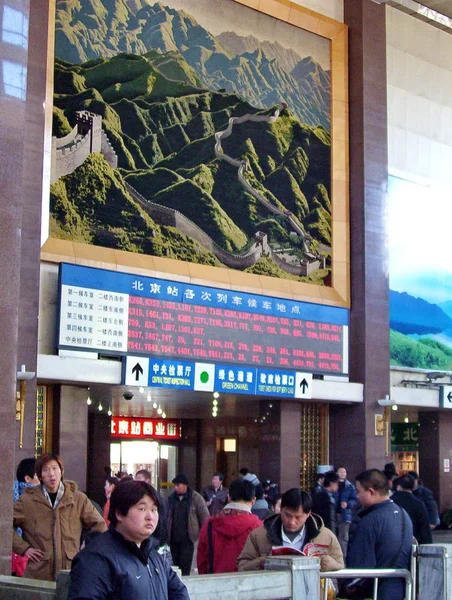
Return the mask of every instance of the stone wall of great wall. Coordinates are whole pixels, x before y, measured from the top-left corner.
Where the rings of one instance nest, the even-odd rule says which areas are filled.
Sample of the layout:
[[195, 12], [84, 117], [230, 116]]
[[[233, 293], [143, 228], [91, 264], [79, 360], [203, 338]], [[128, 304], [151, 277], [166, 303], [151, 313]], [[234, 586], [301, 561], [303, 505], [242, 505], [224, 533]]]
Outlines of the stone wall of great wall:
[[218, 246], [215, 241], [192, 221], [178, 211], [152, 202], [148, 200], [140, 194], [133, 187], [126, 183], [126, 188], [133, 198], [151, 217], [158, 224], [177, 228], [183, 233], [199, 242], [203, 247], [211, 252], [224, 264], [231, 268], [243, 270], [253, 265], [260, 259], [262, 255], [268, 255], [271, 251], [267, 239], [267, 235], [261, 232], [257, 232], [255, 236], [255, 240], [250, 248], [244, 253], [240, 255], [231, 253]]
[[[282, 259], [269, 245], [267, 235], [262, 232], [256, 232], [253, 243], [243, 254], [230, 253], [222, 248], [206, 233], [192, 221], [178, 211], [148, 200], [126, 182], [126, 189], [132, 197], [151, 217], [158, 224], [176, 228], [189, 237], [199, 242], [201, 246], [213, 253], [220, 262], [231, 268], [243, 270], [253, 265], [263, 256], [271, 256], [272, 260], [284, 271], [297, 276], [306, 276], [321, 268], [325, 268], [325, 261], [318, 257], [302, 261], [298, 264], [291, 264]], [[52, 137], [51, 183], [56, 182], [60, 177], [70, 174], [83, 163], [92, 152], [101, 152], [112, 168], [118, 168], [118, 158], [102, 126], [102, 117], [88, 111], [77, 111], [76, 116], [76, 124], [70, 133], [61, 138]], [[238, 119], [230, 119], [228, 130], [216, 134], [216, 155], [238, 167], [238, 177], [244, 187], [254, 196], [273, 214], [284, 215], [298, 235], [305, 236], [304, 232], [289, 211], [282, 211], [274, 206], [254, 190], [242, 175], [247, 167], [246, 162], [236, 160], [224, 154], [221, 145], [221, 138], [230, 135], [234, 121], [241, 122], [251, 117], [248, 115]], [[251, 116], [252, 120], [270, 122], [278, 118], [279, 112], [271, 117]]]
[[76, 124], [70, 133], [61, 138], [52, 137], [51, 172], [51, 183], [55, 183], [60, 177], [70, 174], [77, 168], [82, 165], [89, 155], [94, 152], [101, 152], [105, 157], [112, 168], [116, 168], [118, 163], [117, 156], [112, 147], [105, 132], [102, 129], [102, 117], [88, 111], [78, 111], [76, 114]]

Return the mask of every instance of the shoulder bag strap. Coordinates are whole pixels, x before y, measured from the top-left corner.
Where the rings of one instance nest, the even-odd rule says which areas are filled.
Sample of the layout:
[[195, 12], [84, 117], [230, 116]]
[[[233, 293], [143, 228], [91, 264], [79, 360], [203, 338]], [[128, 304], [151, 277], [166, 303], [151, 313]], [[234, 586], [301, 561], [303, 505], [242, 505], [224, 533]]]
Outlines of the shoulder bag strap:
[[402, 520], [402, 532], [400, 546], [390, 562], [390, 564], [385, 568], [393, 568], [402, 550], [404, 541], [406, 524], [405, 525], [405, 520], [404, 509], [400, 507], [399, 506]]

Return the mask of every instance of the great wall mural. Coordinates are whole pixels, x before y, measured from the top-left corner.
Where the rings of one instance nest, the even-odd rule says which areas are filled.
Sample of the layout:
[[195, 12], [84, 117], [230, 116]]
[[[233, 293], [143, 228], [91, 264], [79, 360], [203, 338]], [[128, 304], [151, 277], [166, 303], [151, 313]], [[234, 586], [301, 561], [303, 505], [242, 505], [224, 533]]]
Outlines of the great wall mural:
[[[329, 55], [328, 40], [320, 51], [317, 39], [313, 51], [319, 61], [282, 46], [279, 42], [227, 33], [231, 23], [225, 22], [223, 33], [211, 33], [180, 4], [199, 10], [203, 0], [190, 4], [174, 0], [170, 4], [141, 2], [141, 6], [120, 5], [125, 12], [118, 20], [118, 2], [105, 0], [98, 5], [108, 12], [107, 27], [88, 8], [57, 1], [55, 84], [51, 187], [51, 235], [138, 252], [324, 284], [330, 281], [331, 242], [329, 69], [321, 66]], [[77, 30], [68, 28], [68, 22], [77, 22]], [[256, 13], [245, 8], [245, 15]]]

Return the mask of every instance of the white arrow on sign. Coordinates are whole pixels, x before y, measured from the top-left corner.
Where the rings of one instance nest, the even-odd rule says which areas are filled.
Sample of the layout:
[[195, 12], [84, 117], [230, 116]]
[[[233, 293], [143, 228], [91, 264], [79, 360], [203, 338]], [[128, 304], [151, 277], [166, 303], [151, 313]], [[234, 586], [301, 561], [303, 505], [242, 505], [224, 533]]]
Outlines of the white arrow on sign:
[[441, 407], [443, 408], [452, 409], [452, 385], [445, 385], [441, 387]]
[[130, 386], [148, 386], [149, 376], [149, 358], [133, 356], [126, 356], [125, 379], [125, 385]]
[[305, 373], [297, 372], [295, 379], [295, 397], [299, 398], [312, 399], [312, 383], [313, 377], [312, 373]]

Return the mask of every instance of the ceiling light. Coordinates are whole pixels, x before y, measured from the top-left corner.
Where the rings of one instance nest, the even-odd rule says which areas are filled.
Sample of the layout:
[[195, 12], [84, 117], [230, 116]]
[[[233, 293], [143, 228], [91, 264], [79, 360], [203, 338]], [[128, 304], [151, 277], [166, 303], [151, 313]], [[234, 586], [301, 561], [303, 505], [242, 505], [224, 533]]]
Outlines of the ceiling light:
[[219, 398], [219, 394], [218, 392], [214, 392], [213, 395], [213, 396], [215, 399]]
[[162, 412], [162, 415], [161, 415], [163, 419], [166, 419], [166, 413], [164, 412]]
[[90, 396], [90, 395], [89, 393], [86, 401], [88, 406], [90, 406], [92, 404], [92, 400]]
[[212, 402], [213, 406], [218, 406], [218, 400], [214, 399]]
[[110, 416], [112, 416], [112, 412], [110, 406], [107, 412], [107, 415]]
[[158, 407], [156, 402], [154, 402], [152, 406], [154, 409], [158, 409], [156, 408]]
[[152, 401], [151, 395], [149, 392], [147, 395], [147, 401], [150, 402]]
[[100, 401], [99, 400], [98, 410], [101, 411], [103, 410], [103, 407]]
[[144, 389], [141, 385], [139, 388], [139, 392], [142, 393], [144, 393]]
[[161, 407], [159, 406], [157, 410], [157, 412], [160, 416], [162, 413], [163, 412]]

